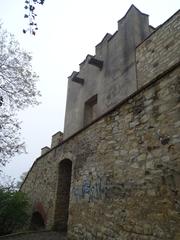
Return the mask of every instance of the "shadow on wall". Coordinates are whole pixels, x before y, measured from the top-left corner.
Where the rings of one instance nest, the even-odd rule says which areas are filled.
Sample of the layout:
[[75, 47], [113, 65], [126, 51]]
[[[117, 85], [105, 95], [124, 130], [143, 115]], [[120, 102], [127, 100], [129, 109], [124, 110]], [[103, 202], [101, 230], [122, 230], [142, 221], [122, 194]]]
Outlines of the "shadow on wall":
[[40, 213], [36, 211], [36, 213], [35, 211], [32, 215], [30, 226], [30, 230], [35, 231], [37, 231], [45, 229], [45, 224], [43, 218]]
[[70, 188], [71, 184], [72, 164], [72, 163], [69, 159], [65, 159], [60, 162], [58, 172], [58, 183], [57, 190], [55, 218], [54, 225], [54, 229], [61, 232], [66, 232], [67, 230], [68, 221], [69, 209]]

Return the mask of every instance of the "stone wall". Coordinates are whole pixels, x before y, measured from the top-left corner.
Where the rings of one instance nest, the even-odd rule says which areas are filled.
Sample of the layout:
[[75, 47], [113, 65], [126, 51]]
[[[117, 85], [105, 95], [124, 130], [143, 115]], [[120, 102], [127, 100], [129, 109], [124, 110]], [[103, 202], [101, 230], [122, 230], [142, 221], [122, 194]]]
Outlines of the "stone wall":
[[[179, 157], [180, 141], [179, 133], [180, 129], [180, 64], [177, 60], [179, 55], [179, 49], [173, 50], [178, 46], [178, 42], [174, 44], [168, 62], [173, 64], [165, 64], [164, 53], [155, 55], [160, 65], [162, 61], [163, 66], [160, 71], [155, 72], [153, 67], [148, 61], [149, 72], [142, 82], [140, 73], [144, 74], [146, 67], [146, 63], [139, 60], [140, 56], [149, 50], [144, 47], [148, 39], [137, 48], [137, 71], [141, 88], [91, 124], [64, 141], [36, 160], [20, 189], [29, 195], [32, 205], [32, 211], [40, 211], [46, 224], [46, 229], [51, 229], [58, 225], [59, 216], [63, 214], [61, 199], [65, 199], [63, 192], [67, 193], [66, 181], [61, 181], [61, 177], [66, 175], [66, 171], [61, 174], [60, 167], [61, 163], [68, 160], [72, 161], [72, 169], [68, 226], [68, 238], [74, 240], [120, 240], [180, 240], [180, 234], [180, 161]], [[165, 47], [165, 40], [161, 36], [167, 33], [166, 22], [162, 27], [157, 30], [150, 38], [160, 39]], [[167, 22], [169, 29], [175, 29], [171, 34], [177, 36], [176, 22], [179, 12]], [[54, 220], [57, 214], [57, 221]]]
[[[178, 240], [179, 234], [180, 224], [178, 212], [180, 208], [179, 189], [179, 184], [180, 177], [179, 173], [180, 167], [179, 154], [180, 140], [178, 133], [180, 127], [179, 114], [179, 79], [180, 69], [176, 68], [162, 78], [132, 97], [106, 116], [102, 118], [38, 160], [34, 166], [21, 189], [29, 193], [33, 199], [39, 198], [46, 210], [51, 197], [51, 211], [47, 212], [47, 218], [53, 219], [53, 208], [55, 211], [55, 196], [57, 184], [57, 175], [58, 163], [64, 159], [70, 159], [73, 163], [69, 217], [69, 239], [119, 239], [120, 237], [124, 240], [135, 239], [149, 239], [153, 240], [158, 239], [174, 239]], [[33, 179], [38, 174], [36, 185], [34, 184]], [[47, 219], [47, 223], [52, 222]]]
[[137, 70], [138, 88], [139, 88], [148, 82], [156, 76], [162, 73], [167, 69], [180, 61], [180, 11], [177, 12], [161, 26], [155, 31], [142, 43], [137, 47], [136, 52]]
[[24, 183], [21, 187], [21, 190], [27, 193], [30, 199], [31, 206], [32, 210], [32, 212], [36, 212], [36, 211], [40, 212], [42, 216], [47, 227], [45, 228], [50, 229], [51, 229], [53, 225], [54, 217], [54, 205], [56, 193], [57, 176], [57, 172], [58, 170], [56, 161], [55, 150], [54, 151], [50, 151], [49, 153], [42, 156], [41, 158], [37, 159], [32, 168], [29, 172], [27, 177]]
[[[178, 135], [180, 125], [179, 116], [179, 105], [178, 101], [179, 95], [179, 85], [177, 76], [180, 74], [180, 70], [176, 69], [158, 82], [140, 93], [129, 100], [119, 108], [87, 129], [75, 138], [73, 142], [70, 141], [71, 146], [76, 145], [77, 151], [73, 151], [76, 156], [74, 163], [74, 169], [71, 193], [69, 228], [70, 239], [121, 239], [125, 240], [134, 239], [149, 239], [153, 240], [158, 239], [179, 239], [180, 220], [179, 216], [180, 204], [179, 194], [180, 166], [179, 155], [180, 139]], [[64, 146], [69, 152], [68, 143]]]

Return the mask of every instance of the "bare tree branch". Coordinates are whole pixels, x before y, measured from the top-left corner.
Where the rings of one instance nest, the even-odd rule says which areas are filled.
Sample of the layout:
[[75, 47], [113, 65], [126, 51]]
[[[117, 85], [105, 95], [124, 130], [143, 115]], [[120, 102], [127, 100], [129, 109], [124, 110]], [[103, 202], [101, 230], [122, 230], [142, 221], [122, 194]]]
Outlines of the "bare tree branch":
[[36, 35], [36, 31], [38, 30], [38, 26], [36, 20], [37, 15], [36, 12], [36, 6], [39, 5], [43, 5], [45, 1], [46, 0], [25, 0], [25, 7], [24, 7], [26, 11], [25, 15], [24, 13], [24, 18], [28, 20], [28, 27], [27, 29], [23, 29], [23, 32], [24, 34], [29, 31], [31, 35]]

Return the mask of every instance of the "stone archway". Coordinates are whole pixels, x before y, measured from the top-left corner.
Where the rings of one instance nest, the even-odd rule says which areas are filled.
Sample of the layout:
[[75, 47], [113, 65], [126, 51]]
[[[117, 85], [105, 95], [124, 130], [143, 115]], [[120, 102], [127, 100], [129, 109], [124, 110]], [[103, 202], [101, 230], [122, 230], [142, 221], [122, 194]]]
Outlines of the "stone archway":
[[30, 228], [30, 230], [32, 230], [36, 231], [45, 229], [45, 223], [43, 218], [41, 214], [37, 211], [33, 212], [31, 219]]
[[72, 167], [72, 163], [69, 159], [65, 159], [59, 163], [58, 170], [58, 183], [57, 187], [56, 204], [55, 212], [54, 227], [57, 230], [62, 232], [66, 232], [67, 230], [68, 219], [69, 207], [70, 191], [71, 181]]

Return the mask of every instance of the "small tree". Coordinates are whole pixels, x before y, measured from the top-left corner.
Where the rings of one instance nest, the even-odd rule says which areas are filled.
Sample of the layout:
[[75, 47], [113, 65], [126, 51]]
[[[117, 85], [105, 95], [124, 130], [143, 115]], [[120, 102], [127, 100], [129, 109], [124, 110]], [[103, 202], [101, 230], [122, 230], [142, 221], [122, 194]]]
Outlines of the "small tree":
[[0, 235], [3, 235], [18, 231], [18, 230], [22, 230], [24, 225], [26, 225], [29, 220], [29, 207], [28, 200], [25, 194], [17, 191], [17, 186], [16, 188], [15, 180], [11, 178], [11, 177], [4, 174], [0, 174]]
[[20, 140], [20, 122], [17, 120], [16, 115], [18, 110], [23, 109], [31, 105], [38, 104], [37, 98], [40, 94], [36, 88], [36, 83], [38, 79], [37, 74], [33, 72], [31, 62], [32, 58], [30, 54], [20, 48], [19, 43], [15, 40], [13, 35], [8, 33], [7, 31], [2, 28], [2, 24], [0, 24], [0, 167], [6, 164], [9, 158], [15, 155], [16, 153], [20, 153], [24, 151], [24, 144]]
[[9, 233], [15, 232], [19, 230], [22, 230], [29, 218], [28, 213], [28, 200], [26, 196], [23, 192], [14, 191], [13, 189], [0, 188], [0, 235], [11, 234]]

